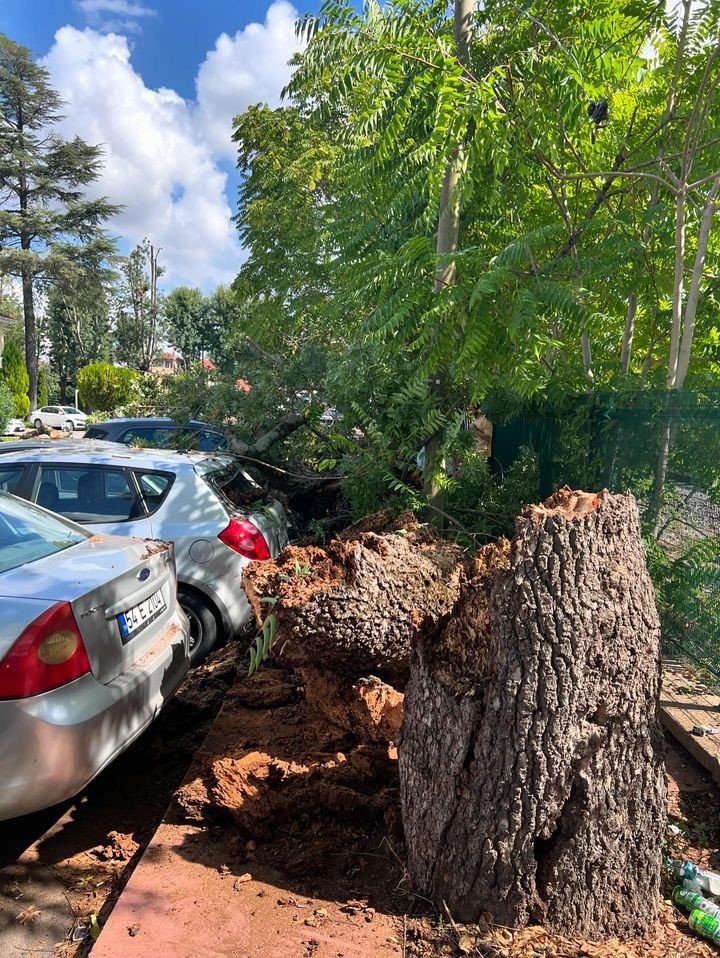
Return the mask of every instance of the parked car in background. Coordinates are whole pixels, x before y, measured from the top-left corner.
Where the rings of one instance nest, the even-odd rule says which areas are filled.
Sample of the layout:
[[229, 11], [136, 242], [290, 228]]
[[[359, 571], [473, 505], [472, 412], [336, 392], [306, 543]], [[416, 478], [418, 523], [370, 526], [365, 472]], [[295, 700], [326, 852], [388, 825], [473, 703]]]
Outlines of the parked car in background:
[[228, 441], [222, 430], [199, 421], [193, 421], [178, 423], [167, 417], [147, 417], [143, 418], [117, 418], [93, 425], [87, 430], [85, 438], [117, 442], [130, 446], [150, 447], [177, 450], [197, 450], [207, 452], [228, 450]]
[[4, 436], [13, 436], [19, 434], [24, 434], [26, 430], [26, 426], [22, 420], [15, 418], [9, 420], [3, 433]]
[[38, 430], [51, 428], [68, 431], [84, 431], [87, 426], [87, 418], [85, 413], [73, 406], [64, 406], [54, 405], [52, 406], [45, 406], [30, 413], [28, 418]]
[[189, 663], [189, 624], [176, 601], [176, 576], [172, 545], [116, 536], [98, 536], [40, 507], [0, 492], [0, 813], [1, 821], [54, 805], [77, 794], [148, 726], [185, 676]]
[[241, 585], [243, 570], [250, 561], [276, 557], [288, 542], [288, 520], [281, 504], [266, 496], [234, 455], [219, 453], [178, 453], [162, 450], [129, 448], [113, 443], [70, 439], [56, 442], [17, 443], [14, 451], [0, 455], [0, 488], [33, 502], [97, 532], [168, 540], [174, 542], [180, 603], [190, 622], [190, 645], [192, 664], [200, 663], [221, 638], [234, 635], [252, 619], [249, 604]]

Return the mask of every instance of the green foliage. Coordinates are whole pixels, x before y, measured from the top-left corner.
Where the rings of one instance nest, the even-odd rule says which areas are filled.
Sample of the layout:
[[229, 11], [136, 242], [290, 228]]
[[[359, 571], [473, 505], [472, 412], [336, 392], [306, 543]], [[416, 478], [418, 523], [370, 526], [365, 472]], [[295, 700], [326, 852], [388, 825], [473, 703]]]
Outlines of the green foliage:
[[121, 282], [115, 293], [117, 315], [115, 324], [114, 349], [115, 358], [133, 369], [145, 373], [149, 372], [156, 355], [164, 329], [163, 300], [158, 288], [158, 283], [165, 270], [159, 262], [159, 248], [153, 246], [146, 237], [121, 263]]
[[120, 209], [101, 197], [86, 198], [85, 191], [100, 175], [102, 148], [88, 144], [80, 138], [62, 139], [56, 126], [62, 118], [62, 99], [50, 84], [48, 71], [36, 61], [31, 51], [0, 34], [0, 241], [0, 275], [22, 276], [28, 353], [27, 360], [33, 401], [35, 397], [37, 360], [35, 344], [36, 333], [32, 284], [86, 278], [115, 251], [114, 243], [103, 231], [103, 223]]
[[248, 675], [252, 675], [257, 670], [267, 657], [278, 637], [278, 622], [276, 614], [271, 614], [266, 617], [261, 630], [256, 637], [253, 644], [250, 649], [250, 659]]
[[38, 368], [38, 406], [41, 407], [49, 404], [49, 379], [47, 367], [43, 366]]
[[200, 360], [202, 353], [208, 350], [214, 339], [212, 327], [213, 313], [210, 302], [203, 296], [200, 290], [181, 286], [174, 289], [167, 297], [164, 304], [165, 326], [168, 342], [178, 350], [183, 358], [186, 368]]
[[5, 381], [0, 378], [0, 434], [4, 431], [10, 419], [15, 417], [15, 399], [9, 387]]
[[30, 411], [30, 402], [28, 396], [29, 379], [22, 350], [15, 340], [11, 339], [5, 345], [2, 355], [2, 378], [8, 387], [13, 397], [14, 410], [13, 415], [24, 420]]
[[[542, 402], [587, 389], [591, 369], [595, 386], [621, 387], [619, 359], [630, 293], [638, 299], [629, 377], [648, 385], [666, 374], [674, 264], [675, 197], [660, 184], [679, 174], [687, 121], [707, 66], [706, 89], [715, 91], [719, 61], [710, 56], [719, 6], [713, 1], [692, 12], [686, 46], [680, 49], [678, 12], [647, 0], [628, 6], [619, 0], [583, 7], [493, 0], [476, 7], [469, 69], [456, 57], [451, 10], [439, 0], [402, 0], [360, 8], [346, 0], [331, 0], [299, 25], [307, 46], [296, 62], [287, 105], [277, 111], [255, 106], [234, 121], [241, 181], [237, 225], [249, 256], [233, 287], [246, 312], [242, 332], [270, 356], [296, 356], [322, 342], [326, 361], [306, 383], [307, 392], [342, 411], [344, 445], [320, 457], [342, 469], [358, 508], [380, 500], [385, 491], [411, 505], [418, 494], [411, 467], [433, 420], [445, 431], [446, 462], [457, 422], [467, 407], [484, 404], [498, 387]], [[717, 380], [720, 345], [717, 329], [718, 269], [707, 269], [697, 321], [695, 377]], [[461, 156], [460, 251], [450, 258], [435, 255], [440, 190], [445, 170], [456, 155]], [[720, 168], [718, 109], [703, 111], [696, 171], [708, 177]], [[706, 186], [698, 186], [688, 214], [689, 255], [693, 254]], [[609, 122], [598, 128], [588, 117], [588, 102], [601, 99], [609, 100]], [[440, 370], [447, 388], [440, 410], [434, 392], [420, 387]], [[436, 292], [432, 284], [439, 268], [455, 265], [456, 279]], [[713, 233], [707, 257], [720, 267], [720, 244]], [[407, 387], [421, 389], [409, 417]], [[258, 398], [272, 377], [258, 378]], [[665, 117], [669, 97], [678, 107]]]
[[110, 412], [125, 405], [135, 396], [139, 377], [135, 371], [108, 363], [97, 362], [80, 369], [77, 376], [77, 383], [81, 405], [90, 411], [99, 410]]

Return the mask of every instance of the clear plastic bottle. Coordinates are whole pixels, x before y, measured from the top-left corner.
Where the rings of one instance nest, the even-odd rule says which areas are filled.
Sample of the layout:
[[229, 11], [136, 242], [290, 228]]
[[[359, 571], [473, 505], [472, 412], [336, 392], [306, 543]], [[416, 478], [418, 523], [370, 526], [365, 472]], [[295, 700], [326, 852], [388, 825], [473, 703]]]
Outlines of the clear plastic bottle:
[[698, 892], [693, 891], [678, 884], [674, 889], [672, 895], [673, 902], [689, 911], [698, 910], [715, 918], [720, 919], [720, 906], [706, 899]]
[[673, 865], [675, 872], [685, 888], [696, 892], [708, 894], [720, 899], [720, 874], [710, 870], [701, 868], [690, 862], [679, 863], [675, 861]]
[[704, 938], [716, 944], [720, 944], [720, 920], [697, 909], [691, 912], [689, 919], [689, 927]]

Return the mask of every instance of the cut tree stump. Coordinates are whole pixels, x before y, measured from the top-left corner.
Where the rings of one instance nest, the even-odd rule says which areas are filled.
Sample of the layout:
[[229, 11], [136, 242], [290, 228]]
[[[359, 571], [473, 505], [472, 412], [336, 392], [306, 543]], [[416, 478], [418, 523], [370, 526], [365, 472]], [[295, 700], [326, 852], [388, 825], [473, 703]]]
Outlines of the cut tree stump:
[[641, 539], [637, 506], [631, 495], [591, 495], [563, 490], [540, 507], [530, 507], [518, 521], [515, 539], [489, 545], [479, 552], [473, 577], [464, 585], [452, 618], [432, 634], [418, 634], [413, 651], [399, 750], [402, 805], [410, 877], [414, 887], [459, 921], [471, 922], [488, 912], [497, 923], [514, 926], [536, 922], [561, 933], [597, 938], [646, 933], [657, 916], [666, 802], [661, 732], [657, 718], [660, 629]]
[[462, 550], [427, 527], [420, 527], [410, 513], [388, 531], [376, 531], [388, 517], [372, 517], [330, 542], [326, 550], [312, 546], [287, 548], [276, 561], [251, 564], [244, 572], [243, 583], [259, 624], [270, 612], [278, 618], [278, 637], [273, 651], [286, 664], [294, 666], [312, 665], [324, 670], [359, 676], [373, 674], [400, 684], [407, 679], [411, 641], [420, 631], [432, 627], [454, 608], [465, 572]]

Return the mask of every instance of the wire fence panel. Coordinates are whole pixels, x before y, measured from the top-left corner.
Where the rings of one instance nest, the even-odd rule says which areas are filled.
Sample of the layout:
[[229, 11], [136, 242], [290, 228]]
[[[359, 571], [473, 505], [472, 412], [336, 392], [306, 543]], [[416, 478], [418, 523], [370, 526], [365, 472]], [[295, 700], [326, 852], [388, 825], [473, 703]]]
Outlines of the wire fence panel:
[[667, 654], [685, 658], [702, 667], [720, 687], [720, 393], [649, 392], [631, 397], [601, 395], [576, 397], [554, 407], [537, 410], [495, 426], [491, 461], [496, 469], [504, 470], [516, 459], [523, 447], [531, 447], [539, 458], [540, 498], [563, 485], [590, 490], [607, 488], [615, 492], [632, 491], [640, 506], [650, 571], [656, 588]]

